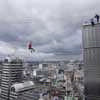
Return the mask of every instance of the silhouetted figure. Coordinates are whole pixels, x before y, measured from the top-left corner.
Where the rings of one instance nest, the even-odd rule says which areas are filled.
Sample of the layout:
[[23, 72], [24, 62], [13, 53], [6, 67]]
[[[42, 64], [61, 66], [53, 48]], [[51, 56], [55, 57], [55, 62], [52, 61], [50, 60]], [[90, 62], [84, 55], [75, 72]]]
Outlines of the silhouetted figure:
[[97, 21], [98, 24], [99, 22], [100, 16], [96, 14], [95, 17]]
[[94, 26], [95, 25], [94, 20], [95, 19], [91, 19], [91, 25]]
[[30, 53], [35, 52], [35, 50], [32, 46], [32, 42], [31, 41], [28, 45], [28, 49], [32, 52]]

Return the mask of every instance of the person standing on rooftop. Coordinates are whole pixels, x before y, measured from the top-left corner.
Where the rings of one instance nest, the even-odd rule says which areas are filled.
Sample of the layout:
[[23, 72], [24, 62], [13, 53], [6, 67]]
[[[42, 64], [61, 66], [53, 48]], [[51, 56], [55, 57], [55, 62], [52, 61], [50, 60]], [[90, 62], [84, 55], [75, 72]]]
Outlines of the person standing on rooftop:
[[92, 17], [91, 21], [91, 25], [94, 26], [95, 25], [94, 20]]
[[100, 16], [97, 14], [96, 13], [95, 17], [97, 21], [98, 24], [99, 22]]

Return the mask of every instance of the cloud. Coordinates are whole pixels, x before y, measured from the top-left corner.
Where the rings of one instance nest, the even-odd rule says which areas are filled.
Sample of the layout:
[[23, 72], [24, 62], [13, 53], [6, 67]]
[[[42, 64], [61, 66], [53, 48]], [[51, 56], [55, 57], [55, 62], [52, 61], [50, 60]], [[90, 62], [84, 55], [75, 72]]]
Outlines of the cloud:
[[[100, 1], [98, 0], [94, 0], [96, 1], [90, 0], [79, 0], [75, 1], [71, 0], [25, 0], [10, 0], [6, 1], [4, 0], [0, 0], [0, 42], [0, 52], [1, 54], [5, 54], [12, 53], [13, 47], [17, 48], [19, 52], [16, 54], [25, 56], [27, 52], [25, 51], [27, 47], [26, 47], [29, 40], [30, 42], [30, 39], [33, 43], [33, 47], [39, 52], [34, 54], [34, 57], [43, 59], [49, 57], [53, 57], [57, 58], [58, 56], [61, 58], [68, 56], [71, 56], [71, 58], [76, 56], [80, 56], [81, 52], [81, 48], [80, 47], [82, 43], [81, 34], [82, 23], [86, 20], [92, 19], [91, 18], [95, 15], [93, 14], [99, 13], [100, 5], [99, 7]], [[6, 50], [2, 51], [3, 48], [7, 48], [7, 53]]]
[[5, 55], [6, 53], [6, 55], [11, 54], [15, 51], [14, 50], [13, 47], [9, 44], [5, 42], [0, 41], [0, 54], [4, 55], [3, 54]]

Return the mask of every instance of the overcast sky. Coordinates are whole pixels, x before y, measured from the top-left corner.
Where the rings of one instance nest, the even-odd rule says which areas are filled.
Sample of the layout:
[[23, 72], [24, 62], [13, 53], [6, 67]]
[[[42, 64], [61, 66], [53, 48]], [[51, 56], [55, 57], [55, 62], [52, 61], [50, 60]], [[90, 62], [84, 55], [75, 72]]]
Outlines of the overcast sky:
[[[0, 0], [0, 55], [8, 55], [8, 54], [12, 55], [15, 53], [17, 54], [15, 55], [19, 55], [27, 57], [33, 57], [33, 59], [37, 59], [58, 58], [65, 58], [76, 57], [76, 59], [81, 56], [80, 54], [82, 53], [80, 49], [81, 49], [82, 39], [81, 34], [82, 36], [81, 28], [82, 30], [82, 23], [86, 20], [91, 19], [96, 13], [100, 14], [100, 0]], [[33, 46], [36, 50], [36, 52], [35, 53], [31, 55], [27, 49], [27, 43], [32, 40]], [[15, 52], [15, 48], [18, 50]]]

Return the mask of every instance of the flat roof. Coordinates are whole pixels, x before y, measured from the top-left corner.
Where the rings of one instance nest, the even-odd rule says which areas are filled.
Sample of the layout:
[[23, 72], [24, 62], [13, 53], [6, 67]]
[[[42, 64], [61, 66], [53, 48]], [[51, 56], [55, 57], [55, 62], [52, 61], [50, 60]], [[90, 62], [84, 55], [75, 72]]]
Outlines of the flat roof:
[[[83, 26], [92, 26], [92, 24], [90, 23], [84, 23]], [[99, 23], [95, 23], [94, 26], [97, 25], [99, 25], [100, 23], [99, 21]]]

